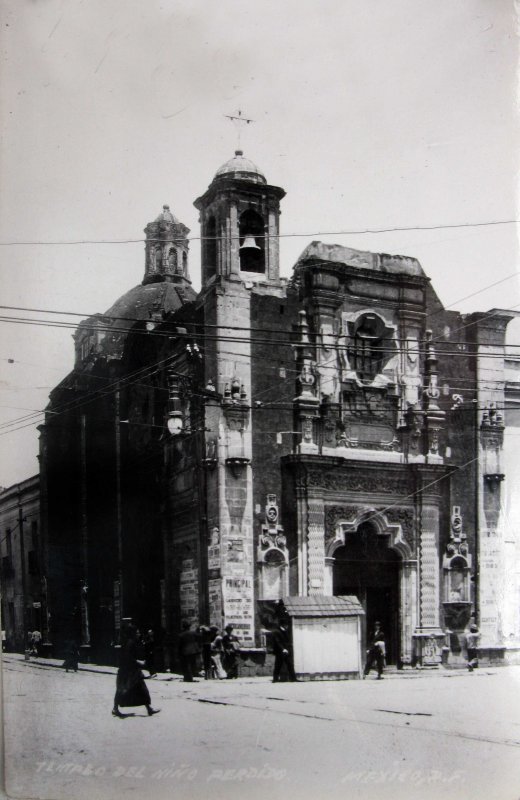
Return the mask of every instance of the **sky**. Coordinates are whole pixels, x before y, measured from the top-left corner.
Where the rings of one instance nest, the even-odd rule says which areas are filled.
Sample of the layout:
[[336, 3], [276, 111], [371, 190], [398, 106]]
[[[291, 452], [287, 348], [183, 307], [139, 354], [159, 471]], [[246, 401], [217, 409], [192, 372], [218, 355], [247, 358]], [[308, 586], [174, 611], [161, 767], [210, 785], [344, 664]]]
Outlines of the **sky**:
[[[125, 291], [143, 280], [144, 246], [142, 231], [166, 203], [191, 232], [190, 271], [195, 289], [200, 287], [198, 215], [192, 202], [205, 191], [218, 167], [232, 156], [237, 144], [237, 127], [225, 117], [240, 111], [255, 122], [242, 127], [241, 146], [271, 182], [288, 192], [282, 203], [281, 274], [288, 277], [300, 252], [313, 240], [418, 257], [444, 305], [465, 312], [499, 307], [520, 310], [517, 224], [362, 234], [365, 229], [414, 228], [517, 220], [518, 124], [517, 116], [518, 28], [514, 0], [218, 0], [3, 0], [1, 9], [0, 162], [0, 380], [0, 486], [8, 486], [37, 473], [37, 425], [7, 424], [45, 406], [49, 391], [73, 368], [72, 330], [1, 321], [1, 315], [56, 319], [56, 315], [9, 310], [5, 306], [89, 314], [105, 311]], [[55, 244], [81, 241], [107, 244]]]

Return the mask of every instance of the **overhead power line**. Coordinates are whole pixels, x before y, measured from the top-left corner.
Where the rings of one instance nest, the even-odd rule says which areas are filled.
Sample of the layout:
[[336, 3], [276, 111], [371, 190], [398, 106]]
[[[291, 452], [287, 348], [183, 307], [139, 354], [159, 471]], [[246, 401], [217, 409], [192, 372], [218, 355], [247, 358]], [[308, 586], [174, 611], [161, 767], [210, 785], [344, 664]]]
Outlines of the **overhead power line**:
[[[246, 344], [256, 344], [275, 345], [295, 347], [302, 346], [297, 337], [298, 331], [281, 331], [289, 338], [285, 340], [273, 338], [268, 335], [270, 331], [265, 329], [255, 329], [267, 334], [265, 338], [246, 336], [238, 336], [197, 332], [164, 331], [133, 330], [129, 331], [113, 325], [89, 324], [86, 328], [92, 333], [111, 333], [140, 335], [148, 337], [152, 336], [165, 339], [171, 339], [176, 337], [185, 338], [191, 341], [213, 341], [232, 342]], [[0, 323], [21, 324], [55, 328], [76, 329], [77, 325], [73, 322], [29, 318], [0, 315]], [[338, 340], [354, 341], [354, 337], [345, 333], [327, 335], [335, 340], [334, 349], [345, 352], [351, 346], [339, 344]], [[437, 347], [455, 346], [459, 345], [470, 346], [474, 344], [465, 340], [441, 340], [437, 338], [431, 342]], [[409, 354], [424, 354], [425, 346], [415, 339], [403, 339], [401, 343], [412, 342], [418, 346], [407, 349]], [[395, 348], [389, 345], [374, 348], [380, 354], [396, 354]], [[449, 355], [457, 357], [467, 357], [468, 352], [442, 349], [443, 355]], [[499, 351], [485, 353], [489, 357], [503, 358], [503, 353]], [[470, 327], [478, 323], [477, 319], [455, 330], [458, 331]], [[218, 326], [224, 330], [236, 330], [231, 326]], [[520, 344], [507, 344], [511, 348], [520, 348]], [[238, 328], [245, 331], [254, 330], [249, 328]], [[487, 318], [491, 318], [497, 314], [490, 314]], [[313, 343], [320, 347], [319, 341]], [[137, 320], [145, 323], [149, 320]]]
[[[366, 228], [345, 230], [327, 231], [295, 232], [273, 235], [255, 235], [255, 238], [275, 239], [321, 236], [358, 235], [418, 231], [425, 231], [485, 227], [518, 224], [520, 220], [514, 219], [498, 220], [448, 224], [404, 226], [399, 226], [384, 228]], [[146, 242], [164, 242], [164, 239], [144, 238], [115, 239], [46, 240], [0, 241], [0, 246], [59, 246], [105, 244], [128, 244]], [[193, 236], [189, 237], [173, 237], [172, 241], [182, 240], [199, 241], [219, 240], [225, 238], [218, 236]], [[225, 239], [239, 239], [239, 236], [232, 236]]]
[[[63, 316], [71, 316], [85, 318], [89, 319], [98, 316], [108, 318], [107, 313], [101, 314], [97, 312], [78, 312], [67, 310], [46, 309], [5, 305], [0, 305], [0, 309], [15, 311], [22, 311], [30, 313], [36, 313], [53, 314]], [[488, 290], [515, 277], [519, 278], [519, 272], [515, 270], [514, 272], [475, 291], [430, 314], [426, 315], [425, 320], [431, 319], [448, 310], [458, 303], [471, 298]], [[190, 326], [208, 328], [232, 330], [255, 331], [266, 331], [263, 327], [219, 325], [206, 323], [189, 322]], [[110, 315], [111, 321], [139, 322], [143, 321], [142, 318], [132, 317], [127, 316], [123, 317]], [[286, 333], [286, 329], [270, 327], [270, 332], [279, 333]], [[312, 265], [312, 262], [307, 262], [307, 266]], [[366, 303], [370, 302], [368, 299], [364, 299]], [[316, 265], [322, 262], [315, 262]]]

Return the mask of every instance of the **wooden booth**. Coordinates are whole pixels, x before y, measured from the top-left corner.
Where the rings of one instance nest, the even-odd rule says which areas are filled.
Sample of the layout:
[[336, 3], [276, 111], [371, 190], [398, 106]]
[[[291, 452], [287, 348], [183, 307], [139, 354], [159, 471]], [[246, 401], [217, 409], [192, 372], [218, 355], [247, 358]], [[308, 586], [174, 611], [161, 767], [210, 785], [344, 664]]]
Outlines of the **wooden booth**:
[[286, 597], [282, 599], [291, 622], [295, 672], [298, 678], [305, 680], [361, 678], [363, 668], [362, 647], [362, 619], [364, 611], [356, 596], [332, 596], [313, 595]]

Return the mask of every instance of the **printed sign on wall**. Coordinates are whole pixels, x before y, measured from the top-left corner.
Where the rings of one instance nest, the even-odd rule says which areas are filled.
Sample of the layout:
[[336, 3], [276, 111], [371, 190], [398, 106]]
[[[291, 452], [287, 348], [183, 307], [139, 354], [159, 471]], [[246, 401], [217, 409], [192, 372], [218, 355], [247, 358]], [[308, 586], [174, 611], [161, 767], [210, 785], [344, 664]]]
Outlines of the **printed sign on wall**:
[[225, 624], [232, 624], [235, 629], [235, 634], [246, 644], [252, 644], [254, 640], [253, 609], [254, 600], [253, 581], [251, 577], [240, 577], [228, 576], [223, 578], [222, 589]]
[[199, 599], [198, 570], [193, 558], [185, 558], [182, 562], [182, 567], [180, 575], [180, 599], [181, 617], [183, 621], [197, 622], [199, 614]]

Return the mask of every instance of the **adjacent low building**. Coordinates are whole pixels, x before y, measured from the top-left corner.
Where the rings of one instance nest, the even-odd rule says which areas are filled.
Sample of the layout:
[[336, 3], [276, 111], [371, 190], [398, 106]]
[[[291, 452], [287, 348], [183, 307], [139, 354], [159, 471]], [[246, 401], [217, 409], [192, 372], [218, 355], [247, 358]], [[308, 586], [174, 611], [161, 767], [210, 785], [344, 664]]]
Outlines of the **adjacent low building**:
[[29, 634], [36, 630], [41, 633], [46, 627], [46, 607], [45, 602], [46, 586], [44, 573], [42, 569], [42, 543], [40, 520], [40, 489], [39, 474], [0, 491], [0, 556], [1, 578], [1, 621], [3, 645], [7, 651], [23, 651], [27, 644]]

